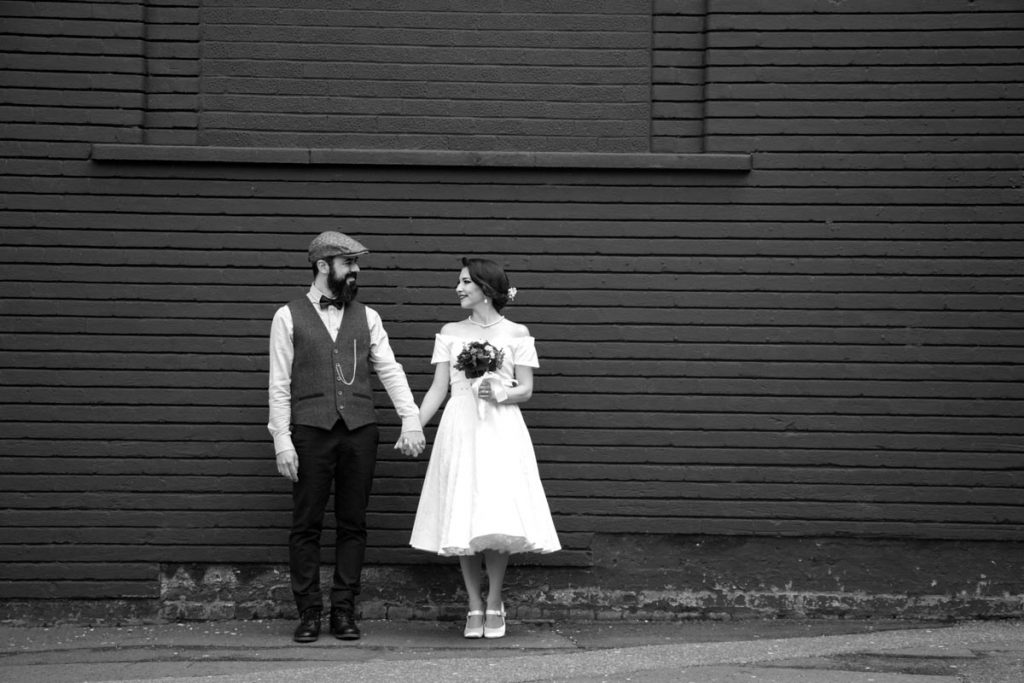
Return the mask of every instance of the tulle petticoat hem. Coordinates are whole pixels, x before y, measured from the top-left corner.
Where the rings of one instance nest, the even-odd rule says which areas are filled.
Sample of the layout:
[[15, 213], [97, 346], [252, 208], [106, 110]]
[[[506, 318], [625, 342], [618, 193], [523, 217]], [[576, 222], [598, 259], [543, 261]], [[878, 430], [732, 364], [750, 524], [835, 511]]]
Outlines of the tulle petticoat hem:
[[438, 549], [413, 546], [418, 549], [436, 553], [441, 556], [465, 556], [474, 555], [486, 550], [491, 550], [509, 554], [530, 553], [548, 554], [561, 550], [560, 544], [553, 547], [546, 547], [538, 545], [524, 538], [501, 535], [489, 535], [472, 539], [467, 547], [461, 547], [455, 546]]

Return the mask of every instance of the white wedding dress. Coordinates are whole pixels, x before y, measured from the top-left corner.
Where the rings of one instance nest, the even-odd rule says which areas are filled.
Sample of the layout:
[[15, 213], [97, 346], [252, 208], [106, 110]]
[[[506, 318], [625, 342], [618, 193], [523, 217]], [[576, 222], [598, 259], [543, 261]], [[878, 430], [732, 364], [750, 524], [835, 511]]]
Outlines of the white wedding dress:
[[[450, 397], [444, 409], [432, 449], [410, 541], [412, 547], [448, 556], [469, 555], [488, 549], [512, 553], [532, 552], [551, 553], [561, 549], [540, 478], [532, 442], [518, 404], [480, 404], [464, 372], [455, 368], [456, 359], [464, 344], [475, 340], [440, 334], [436, 336], [432, 363], [450, 362]], [[534, 338], [530, 337], [490, 339], [491, 344], [504, 351], [503, 364], [495, 374], [509, 386], [514, 378], [514, 365], [539, 367]]]

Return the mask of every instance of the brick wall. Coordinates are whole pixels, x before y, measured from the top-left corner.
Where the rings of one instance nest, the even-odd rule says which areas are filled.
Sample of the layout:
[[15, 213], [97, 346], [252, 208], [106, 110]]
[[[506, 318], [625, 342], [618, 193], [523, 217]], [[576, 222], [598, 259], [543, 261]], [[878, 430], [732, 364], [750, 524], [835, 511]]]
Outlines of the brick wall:
[[[430, 341], [442, 322], [460, 316], [450, 297], [459, 255], [477, 253], [500, 257], [523, 294], [509, 313], [537, 336], [542, 363], [534, 399], [525, 409], [565, 551], [542, 562], [589, 568], [595, 534], [633, 534], [1021, 540], [1022, 310], [1021, 108], [1022, 16], [1013, 2], [828, 1], [597, 3], [595, 15], [549, 17], [542, 2], [492, 29], [496, 6], [437, 5], [474, 31], [450, 30], [445, 47], [415, 43], [440, 63], [395, 56], [413, 74], [399, 84], [378, 69], [397, 43], [368, 3], [341, 17], [321, 4], [245, 3], [151, 2], [8, 2], [1, 7], [2, 233], [0, 489], [0, 598], [157, 598], [159, 566], [175, 563], [284, 563], [290, 501], [287, 482], [275, 474], [266, 428], [266, 339], [273, 310], [309, 283], [303, 252], [312, 234], [331, 227], [355, 234], [374, 251], [362, 276], [364, 299], [382, 313], [418, 396], [429, 384]], [[385, 149], [753, 153], [750, 173], [644, 168], [593, 169], [568, 160], [551, 169], [452, 165], [440, 155], [426, 165], [311, 163], [308, 147], [356, 145]], [[431, 562], [405, 547], [425, 463], [404, 460], [384, 446], [372, 512], [371, 563]], [[334, 114], [334, 105], [381, 107], [414, 100], [404, 87], [455, 54], [499, 58], [503, 80], [480, 76], [487, 64], [444, 70], [453, 79], [389, 123], [388, 138], [370, 131], [385, 112]], [[92, 162], [93, 144], [239, 145], [243, 150], [210, 149], [206, 162]], [[547, 61], [513, 64], [509, 43], [474, 45], [473, 38], [530, 39], [545, 25]], [[605, 92], [603, 85], [577, 83], [583, 74], [618, 79], [605, 98], [537, 99], [535, 92]], [[358, 72], [321, 69], [350, 60], [334, 51], [361, 38]], [[287, 19], [279, 32], [249, 33], [256, 16]], [[330, 98], [294, 95], [319, 73]], [[494, 131], [443, 128], [468, 118], [489, 119]], [[389, 20], [412, 20], [408, 3], [388, 3]], [[385, 439], [396, 437], [396, 420], [381, 403]], [[501, 96], [455, 96], [485, 82]], [[534, 107], [548, 112], [541, 129], [531, 129]], [[302, 41], [303, 25], [317, 29], [320, 42]], [[358, 82], [359, 98], [341, 93]]]
[[199, 119], [204, 107], [200, 101], [201, 46], [200, 39], [200, 0], [147, 0], [142, 3], [144, 15], [146, 71], [146, 108], [143, 134], [145, 145], [194, 145], [199, 143]]
[[457, 0], [427, 3], [409, 2], [286, 3], [215, 0], [203, 3], [201, 64], [203, 103], [199, 124], [202, 144], [355, 148], [516, 150], [619, 152], [648, 150], [651, 19], [648, 0], [601, 0], [597, 2], [524, 3], [518, 12], [497, 1]]

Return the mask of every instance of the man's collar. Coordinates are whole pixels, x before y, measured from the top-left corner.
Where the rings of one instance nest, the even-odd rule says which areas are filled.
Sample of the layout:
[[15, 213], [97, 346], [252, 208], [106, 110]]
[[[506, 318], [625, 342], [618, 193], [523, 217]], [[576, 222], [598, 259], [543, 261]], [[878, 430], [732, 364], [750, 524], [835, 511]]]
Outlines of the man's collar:
[[329, 298], [334, 298], [333, 293], [323, 291], [313, 283], [310, 288], [307, 296], [312, 302], [317, 303], [319, 302], [321, 296], [325, 296]]

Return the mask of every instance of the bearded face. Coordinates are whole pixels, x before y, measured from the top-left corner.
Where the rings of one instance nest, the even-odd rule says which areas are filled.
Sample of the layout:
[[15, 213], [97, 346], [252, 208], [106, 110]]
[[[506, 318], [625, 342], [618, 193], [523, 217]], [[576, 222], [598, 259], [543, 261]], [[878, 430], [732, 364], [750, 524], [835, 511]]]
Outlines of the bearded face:
[[330, 262], [330, 268], [327, 279], [327, 283], [334, 297], [346, 302], [354, 301], [358, 292], [357, 273], [347, 264], [338, 259], [335, 259]]

